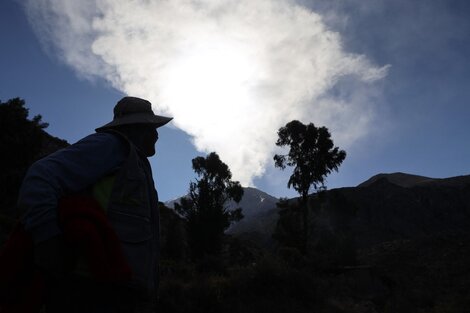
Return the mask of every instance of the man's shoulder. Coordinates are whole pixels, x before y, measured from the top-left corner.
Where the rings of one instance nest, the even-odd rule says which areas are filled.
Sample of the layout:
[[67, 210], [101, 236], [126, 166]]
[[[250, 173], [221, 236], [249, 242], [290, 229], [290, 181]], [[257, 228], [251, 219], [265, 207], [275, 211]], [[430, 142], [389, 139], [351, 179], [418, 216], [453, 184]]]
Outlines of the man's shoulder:
[[76, 143], [88, 143], [86, 142], [94, 143], [101, 143], [106, 144], [104, 143], [115, 144], [123, 144], [125, 143], [125, 139], [116, 132], [95, 132], [83, 138]]
[[81, 159], [85, 160], [94, 159], [119, 159], [121, 160], [128, 155], [128, 146], [124, 139], [112, 133], [104, 132], [98, 132], [89, 135], [81, 139], [73, 144], [54, 153], [40, 160], [42, 162], [53, 160], [60, 163], [69, 162], [73, 162], [75, 163]]
[[97, 132], [86, 136], [81, 139], [72, 145], [71, 144], [71, 149], [84, 148], [89, 148], [96, 149], [100, 150], [101, 148], [110, 149], [120, 149], [128, 150], [128, 143], [126, 139], [121, 135], [115, 132]]

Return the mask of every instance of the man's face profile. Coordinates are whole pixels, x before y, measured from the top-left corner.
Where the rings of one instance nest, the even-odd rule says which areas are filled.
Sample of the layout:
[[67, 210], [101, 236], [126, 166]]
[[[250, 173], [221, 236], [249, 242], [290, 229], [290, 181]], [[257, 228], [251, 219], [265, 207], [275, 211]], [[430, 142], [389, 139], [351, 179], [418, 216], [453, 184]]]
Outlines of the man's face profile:
[[124, 134], [125, 134], [130, 141], [147, 157], [150, 157], [156, 154], [155, 145], [158, 139], [158, 135], [157, 128], [152, 124], [131, 124], [129, 125], [124, 125], [116, 129]]
[[141, 134], [140, 138], [141, 138], [139, 147], [144, 154], [148, 157], [154, 156], [156, 152], [155, 147], [155, 145], [158, 139], [158, 133], [157, 129], [154, 125], [146, 124], [141, 124], [143, 125], [139, 125], [138, 129]]

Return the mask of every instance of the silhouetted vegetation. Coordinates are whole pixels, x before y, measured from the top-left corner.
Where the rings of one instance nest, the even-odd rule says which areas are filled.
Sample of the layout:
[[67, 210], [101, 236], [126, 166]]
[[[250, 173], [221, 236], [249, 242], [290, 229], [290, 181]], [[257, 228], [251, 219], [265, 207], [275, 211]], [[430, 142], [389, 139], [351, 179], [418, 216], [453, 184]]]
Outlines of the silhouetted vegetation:
[[288, 166], [294, 167], [293, 172], [287, 184], [288, 188], [292, 187], [301, 195], [301, 201], [303, 226], [302, 251], [306, 254], [308, 247], [308, 234], [309, 230], [308, 219], [309, 208], [308, 201], [308, 195], [312, 186], [314, 190], [321, 189], [326, 189], [324, 184], [326, 176], [333, 171], [337, 171], [346, 156], [346, 152], [334, 146], [331, 135], [326, 127], [317, 127], [312, 123], [306, 125], [296, 120], [294, 120], [279, 129], [276, 145], [281, 147], [288, 146], [290, 151], [285, 155], [274, 155], [275, 166], [283, 170]]
[[228, 210], [227, 205], [230, 200], [239, 203], [243, 195], [243, 190], [239, 182], [235, 182], [231, 180], [232, 175], [227, 165], [221, 161], [218, 155], [214, 151], [206, 157], [197, 157], [192, 160], [192, 165], [195, 172], [199, 177], [195, 182], [190, 182], [189, 195], [181, 200], [181, 203], [175, 205], [175, 209], [187, 220], [187, 225], [190, 249], [193, 258], [200, 258], [206, 255], [215, 255], [221, 252], [222, 245], [222, 240], [225, 230], [229, 227], [231, 223], [239, 220], [243, 217], [241, 208], [233, 210]]
[[179, 262], [187, 259], [188, 255], [188, 249], [186, 229], [186, 224], [184, 219], [179, 216], [171, 209], [167, 207], [161, 202], [159, 204], [160, 222], [160, 232], [161, 254], [163, 257], [170, 260]]
[[9, 228], [13, 222], [16, 216], [15, 206], [20, 185], [28, 167], [36, 160], [58, 149], [67, 145], [65, 141], [54, 138], [43, 131], [49, 125], [42, 121], [41, 115], [36, 115], [32, 119], [28, 119], [29, 111], [25, 106], [25, 101], [19, 98], [15, 98], [4, 102], [0, 101], [0, 149], [1, 153], [0, 172], [0, 227]]

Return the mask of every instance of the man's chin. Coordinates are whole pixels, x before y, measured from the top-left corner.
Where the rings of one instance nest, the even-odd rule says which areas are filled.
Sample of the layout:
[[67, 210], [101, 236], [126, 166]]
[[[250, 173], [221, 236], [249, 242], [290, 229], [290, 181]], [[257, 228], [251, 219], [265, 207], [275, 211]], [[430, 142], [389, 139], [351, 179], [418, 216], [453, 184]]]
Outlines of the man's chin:
[[152, 151], [147, 151], [146, 155], [147, 157], [151, 157], [155, 155], [156, 153], [156, 151], [154, 150], [150, 150]]

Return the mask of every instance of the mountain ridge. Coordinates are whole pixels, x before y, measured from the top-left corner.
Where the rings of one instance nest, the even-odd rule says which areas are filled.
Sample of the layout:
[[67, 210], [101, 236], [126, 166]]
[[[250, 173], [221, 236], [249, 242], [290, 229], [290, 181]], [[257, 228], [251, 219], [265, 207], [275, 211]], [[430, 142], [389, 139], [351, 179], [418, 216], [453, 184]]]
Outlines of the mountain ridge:
[[418, 186], [433, 185], [440, 186], [438, 185], [455, 186], [464, 185], [470, 183], [470, 175], [463, 175], [455, 176], [444, 178], [432, 178], [424, 176], [417, 175], [400, 172], [396, 172], [392, 173], [383, 173], [377, 174], [356, 186], [357, 187], [367, 187], [373, 184], [377, 181], [381, 179], [385, 179], [391, 183], [403, 187], [408, 188]]
[[[394, 173], [381, 173], [373, 176], [355, 187], [344, 187], [331, 189], [324, 192], [324, 199], [320, 201], [317, 194], [313, 193], [310, 197], [315, 223], [320, 223], [320, 227], [335, 228], [336, 219], [349, 219], [349, 227], [357, 231], [356, 237], [359, 245], [364, 246], [375, 243], [427, 233], [426, 227], [440, 231], [447, 231], [466, 219], [456, 208], [461, 208], [465, 202], [459, 198], [465, 197], [465, 188], [470, 185], [470, 175], [464, 175], [445, 178], [433, 178], [400, 172]], [[227, 234], [252, 239], [260, 244], [269, 246], [273, 245], [272, 235], [278, 227], [281, 209], [276, 206], [278, 199], [256, 188], [249, 187], [245, 189], [245, 196], [239, 204], [231, 203], [228, 208], [242, 207], [245, 218], [234, 224], [227, 230]], [[296, 205], [298, 197], [286, 200], [292, 205]], [[344, 213], [349, 210], [346, 206], [357, 208], [355, 213]], [[445, 218], [439, 217], [445, 209], [450, 214]], [[450, 195], [456, 199], [443, 201], [443, 198]], [[178, 199], [165, 204], [171, 208]], [[433, 202], [438, 203], [442, 208], [436, 206]], [[460, 217], [454, 219], [453, 214]]]

